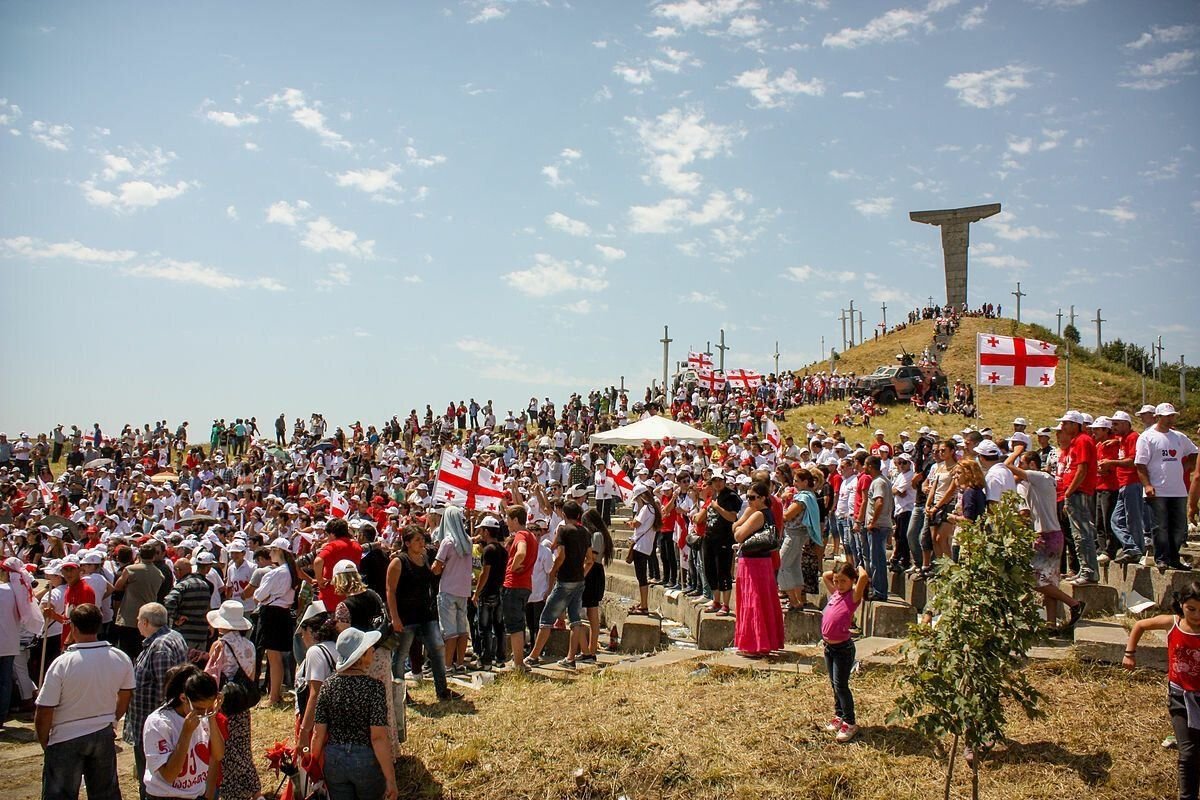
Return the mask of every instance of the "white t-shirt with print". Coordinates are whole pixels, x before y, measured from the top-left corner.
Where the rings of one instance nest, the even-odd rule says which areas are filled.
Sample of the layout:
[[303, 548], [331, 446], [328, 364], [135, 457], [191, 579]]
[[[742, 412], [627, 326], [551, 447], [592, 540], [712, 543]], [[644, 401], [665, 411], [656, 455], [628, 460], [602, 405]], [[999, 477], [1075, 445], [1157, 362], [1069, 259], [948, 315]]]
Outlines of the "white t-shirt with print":
[[1135, 459], [1135, 464], [1146, 468], [1157, 497], [1186, 497], [1188, 492], [1183, 469], [1183, 461], [1189, 456], [1197, 453], [1197, 447], [1186, 435], [1176, 430], [1161, 432], [1154, 425], [1139, 435]]
[[147, 794], [160, 797], [180, 797], [193, 798], [203, 794], [208, 775], [210, 756], [210, 719], [202, 719], [192, 733], [187, 745], [189, 749], [188, 756], [181, 771], [174, 781], [169, 784], [158, 772], [168, 761], [178, 745], [185, 718], [171, 708], [160, 708], [149, 715], [143, 728], [142, 741], [146, 759], [146, 766], [143, 781]]

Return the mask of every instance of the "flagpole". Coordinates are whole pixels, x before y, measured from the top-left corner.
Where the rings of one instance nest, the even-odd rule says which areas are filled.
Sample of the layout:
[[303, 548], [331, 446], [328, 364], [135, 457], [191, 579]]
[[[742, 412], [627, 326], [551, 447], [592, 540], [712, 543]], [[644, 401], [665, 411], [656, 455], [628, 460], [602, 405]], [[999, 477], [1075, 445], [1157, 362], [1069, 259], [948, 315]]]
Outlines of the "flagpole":
[[1065, 404], [1065, 411], [1070, 409], [1070, 374], [1071, 352], [1071, 341], [1068, 337], [1066, 340], [1066, 347], [1067, 353], [1065, 369], [1066, 379]]

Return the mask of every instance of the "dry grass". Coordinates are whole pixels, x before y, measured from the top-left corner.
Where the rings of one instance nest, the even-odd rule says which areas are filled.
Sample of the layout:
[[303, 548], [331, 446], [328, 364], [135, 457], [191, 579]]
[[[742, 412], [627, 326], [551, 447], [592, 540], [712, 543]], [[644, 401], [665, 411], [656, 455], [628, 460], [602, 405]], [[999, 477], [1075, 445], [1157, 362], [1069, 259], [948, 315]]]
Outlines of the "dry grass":
[[[596, 674], [565, 683], [508, 676], [466, 701], [446, 707], [429, 704], [432, 688], [416, 691], [423, 704], [409, 711], [410, 754], [399, 763], [400, 796], [435, 798], [686, 798], [697, 800], [783, 798], [939, 798], [945, 758], [940, 746], [884, 721], [895, 693], [895, 672], [870, 669], [853, 683], [863, 733], [858, 743], [839, 747], [818, 727], [830, 714], [830, 693], [825, 677], [806, 675], [754, 675], [717, 668], [691, 678], [692, 664], [649, 671]], [[1161, 677], [1070, 665], [1034, 666], [1036, 685], [1049, 696], [1044, 720], [1014, 720], [1011, 739], [981, 770], [985, 798], [1162, 798], [1174, 791], [1174, 755], [1160, 750], [1157, 744], [1167, 732]], [[290, 732], [289, 714], [255, 712], [255, 741], [261, 749]], [[954, 796], [969, 797], [968, 773], [959, 765]]]
[[[1121, 407], [1132, 412], [1142, 405], [1141, 380], [1136, 372], [1092, 358], [1089, 353], [1077, 351], [1072, 362], [1070, 407], [1107, 414]], [[995, 427], [997, 431], [1011, 431], [1011, 420], [1018, 415], [1028, 418], [1034, 428], [1050, 424], [1067, 408], [1065, 367], [1060, 363], [1056, 386], [1046, 389], [1008, 387], [982, 388], [976, 393], [981, 418], [970, 424]], [[933, 322], [924, 322], [870, 341], [845, 352], [837, 365], [839, 370], [866, 374], [883, 364], [893, 364], [902, 347], [916, 355], [933, 340]], [[942, 358], [942, 366], [952, 384], [954, 380], [974, 381], [975, 337], [980, 331], [1040, 338], [1033, 326], [1016, 324], [1014, 320], [1000, 319], [965, 318]], [[928, 425], [945, 434], [959, 431], [969, 422], [958, 416], [933, 416], [913, 410], [907, 403], [889, 407], [889, 413], [872, 420], [872, 429], [879, 426], [893, 442], [898, 432]], [[829, 427], [834, 414], [844, 409], [843, 402], [796, 408], [781, 429], [802, 439], [804, 424], [812, 417], [818, 425]], [[1146, 402], [1178, 402], [1178, 388], [1147, 380]], [[1193, 402], [1180, 413], [1179, 428], [1191, 432], [1200, 420], [1200, 403]], [[850, 440], [865, 440], [871, 437], [859, 429], [843, 429]], [[809, 369], [827, 369], [828, 364], [810, 365]]]

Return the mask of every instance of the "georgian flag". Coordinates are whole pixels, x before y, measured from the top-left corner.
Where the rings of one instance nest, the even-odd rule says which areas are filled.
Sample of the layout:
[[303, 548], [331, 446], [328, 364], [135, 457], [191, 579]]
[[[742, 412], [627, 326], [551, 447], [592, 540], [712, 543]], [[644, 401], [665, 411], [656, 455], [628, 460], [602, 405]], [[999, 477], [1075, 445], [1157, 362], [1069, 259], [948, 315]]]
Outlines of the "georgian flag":
[[53, 498], [53, 494], [51, 488], [43, 479], [39, 478], [38, 485], [38, 490], [43, 503], [47, 508], [51, 505]]
[[709, 391], [720, 391], [724, 388], [726, 383], [725, 378], [719, 371], [715, 371], [710, 368], [702, 368], [697, 370], [697, 382], [703, 388]]
[[762, 374], [751, 370], [740, 369], [728, 371], [725, 376], [726, 380], [732, 388], [746, 390], [756, 388], [762, 384]]
[[620, 493], [623, 502], [628, 502], [632, 494], [634, 488], [633, 484], [620, 466], [613, 457], [610, 451], [607, 455], [605, 468], [607, 477], [612, 480]]
[[688, 352], [688, 368], [700, 370], [706, 368], [711, 369], [713, 362], [711, 354], [704, 353]]
[[330, 505], [330, 514], [337, 518], [343, 518], [349, 513], [350, 507], [348, 500], [341, 493], [331, 487], [328, 492], [328, 497]]
[[499, 513], [503, 498], [503, 479], [492, 471], [482, 467], [464, 456], [456, 455], [449, 451], [444, 451], [440, 460], [438, 475], [433, 494], [434, 499], [449, 505], [457, 505], [465, 509]]
[[977, 337], [977, 365], [978, 381], [980, 385], [1002, 386], [1024, 386], [1046, 388], [1055, 386], [1055, 372], [1059, 361], [1055, 345], [1034, 339], [979, 333]]
[[777, 453], [782, 451], [782, 444], [783, 440], [780, 429], [777, 426], [769, 417], [764, 417], [764, 432], [766, 441], [773, 446]]

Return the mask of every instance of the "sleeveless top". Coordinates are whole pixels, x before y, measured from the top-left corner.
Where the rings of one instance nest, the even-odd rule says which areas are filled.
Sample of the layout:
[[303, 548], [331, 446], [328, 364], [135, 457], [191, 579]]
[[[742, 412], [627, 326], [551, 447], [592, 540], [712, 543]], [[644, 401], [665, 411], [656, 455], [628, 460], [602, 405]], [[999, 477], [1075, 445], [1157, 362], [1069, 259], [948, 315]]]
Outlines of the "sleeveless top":
[[1174, 626], [1170, 630], [1167, 637], [1168, 661], [1168, 677], [1170, 682], [1189, 692], [1200, 692], [1200, 634], [1187, 633], [1179, 627], [1179, 617], [1176, 617]]
[[437, 619], [436, 601], [438, 588], [437, 577], [431, 572], [428, 556], [425, 564], [419, 565], [414, 563], [406, 551], [399, 556], [402, 566], [399, 578], [394, 588], [398, 615], [405, 625], [429, 622]]

